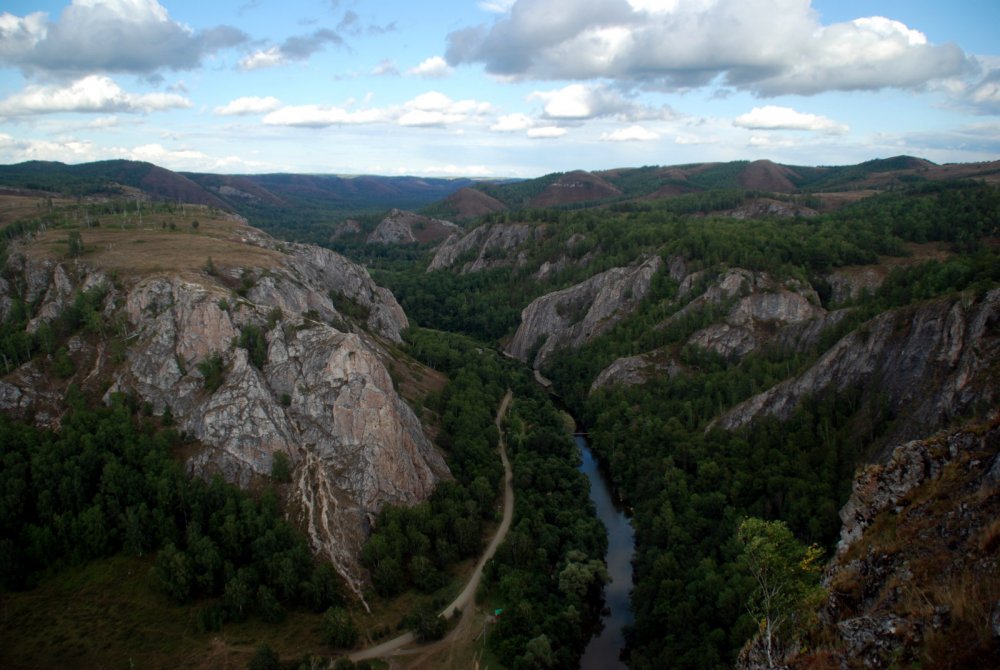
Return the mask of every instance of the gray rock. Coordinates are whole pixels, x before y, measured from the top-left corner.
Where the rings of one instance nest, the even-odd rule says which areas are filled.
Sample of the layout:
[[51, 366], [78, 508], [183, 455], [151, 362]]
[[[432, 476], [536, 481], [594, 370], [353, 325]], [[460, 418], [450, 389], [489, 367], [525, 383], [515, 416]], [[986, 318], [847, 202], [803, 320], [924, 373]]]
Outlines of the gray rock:
[[450, 268], [456, 264], [460, 257], [474, 256], [474, 259], [463, 264], [459, 271], [464, 274], [501, 267], [516, 266], [524, 262], [526, 254], [514, 252], [532, 236], [534, 230], [527, 224], [487, 224], [476, 228], [463, 236], [458, 234], [451, 235], [438, 248], [428, 268], [428, 272]]
[[[71, 350], [78, 360], [96, 360], [93, 371], [79, 370], [73, 381], [85, 381], [99, 371], [112, 377], [107, 394], [131, 391], [161, 414], [169, 405], [179, 428], [198, 439], [206, 447], [187, 462], [188, 471], [197, 476], [219, 473], [227, 480], [246, 487], [257, 478], [269, 476], [275, 453], [286, 453], [294, 467], [288, 508], [299, 514], [316, 553], [327, 556], [360, 598], [365, 580], [357, 555], [377, 513], [387, 503], [413, 504], [428, 497], [438, 481], [450, 475], [443, 459], [426, 437], [416, 416], [396, 392], [382, 359], [389, 355], [380, 341], [399, 341], [407, 319], [389, 291], [376, 285], [365, 270], [330, 251], [304, 245], [288, 245], [282, 265], [265, 272], [247, 267], [255, 282], [244, 298], [234, 298], [230, 290], [209, 276], [154, 276], [136, 279], [119, 293], [111, 288], [105, 300], [105, 312], [124, 322], [128, 346], [123, 363], [108, 365], [102, 342], [97, 349], [85, 338], [74, 338]], [[21, 278], [43, 300], [36, 323], [55, 316], [73, 293], [81, 288], [108, 283], [104, 276], [77, 262], [71, 274], [61, 265], [20, 259]], [[37, 422], [56, 426], [61, 410], [61, 393], [48, 392], [44, 367], [29, 362], [0, 382], [0, 408], [24, 415], [33, 412]], [[267, 332], [268, 351], [262, 370], [251, 364], [246, 351], [236, 345], [241, 328], [251, 324], [262, 328], [278, 309], [281, 315]], [[346, 322], [329, 295], [344, 295], [367, 310], [365, 330], [343, 332], [323, 321]], [[198, 363], [217, 353], [225, 364], [224, 383], [212, 392], [205, 389]], [[275, 241], [248, 228], [239, 241], [274, 248]], [[304, 318], [310, 309], [319, 317]], [[236, 267], [234, 278], [245, 272]]]
[[[580, 284], [537, 298], [522, 311], [520, 325], [505, 350], [509, 355], [538, 368], [556, 348], [562, 346], [577, 347], [601, 335], [623, 318], [634, 311], [648, 292], [653, 275], [664, 265], [660, 257], [654, 256], [629, 267], [614, 268], [594, 276]], [[530, 362], [529, 355], [536, 346], [538, 349]]]
[[600, 389], [616, 385], [627, 386], [635, 386], [643, 384], [653, 377], [665, 375], [669, 377], [677, 376], [682, 370], [681, 366], [673, 360], [662, 362], [658, 361], [654, 354], [625, 357], [617, 359], [600, 373], [592, 384], [589, 390], [591, 394]]
[[804, 397], [830, 389], [841, 391], [859, 385], [880, 392], [890, 407], [905, 409], [910, 421], [900, 422], [894, 437], [904, 439], [918, 436], [929, 426], [943, 425], [949, 417], [957, 416], [977, 402], [992, 404], [997, 398], [997, 390], [982, 373], [1000, 360], [1000, 289], [994, 289], [977, 302], [967, 298], [934, 301], [915, 308], [883, 313], [840, 340], [801, 376], [781, 383], [741, 403], [720, 418], [716, 425], [731, 430], [744, 426], [758, 416], [767, 415], [787, 419]]
[[399, 209], [392, 209], [380, 222], [367, 239], [367, 243], [394, 244], [413, 244], [418, 242], [418, 237], [415, 233], [414, 228], [432, 228], [435, 238], [445, 238], [455, 235], [461, 234], [461, 228], [455, 224], [447, 221], [427, 217]]

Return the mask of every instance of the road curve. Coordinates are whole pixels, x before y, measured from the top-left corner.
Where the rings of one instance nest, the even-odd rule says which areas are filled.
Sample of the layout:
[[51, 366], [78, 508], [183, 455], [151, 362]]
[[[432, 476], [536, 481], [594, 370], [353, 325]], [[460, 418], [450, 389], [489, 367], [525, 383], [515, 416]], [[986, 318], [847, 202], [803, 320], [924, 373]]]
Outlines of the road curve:
[[[454, 600], [441, 612], [441, 617], [451, 618], [457, 610], [464, 610], [472, 602], [481, 579], [484, 566], [494, 555], [497, 549], [506, 537], [512, 523], [514, 504], [514, 497], [512, 485], [512, 471], [506, 451], [506, 446], [501, 425], [512, 399], [512, 391], [508, 389], [496, 414], [495, 423], [499, 433], [499, 449], [504, 471], [504, 496], [502, 520], [496, 532], [478, 562], [466, 585]], [[408, 632], [375, 646], [354, 652], [348, 656], [352, 662], [388, 656], [415, 642], [416, 638], [412, 632]]]

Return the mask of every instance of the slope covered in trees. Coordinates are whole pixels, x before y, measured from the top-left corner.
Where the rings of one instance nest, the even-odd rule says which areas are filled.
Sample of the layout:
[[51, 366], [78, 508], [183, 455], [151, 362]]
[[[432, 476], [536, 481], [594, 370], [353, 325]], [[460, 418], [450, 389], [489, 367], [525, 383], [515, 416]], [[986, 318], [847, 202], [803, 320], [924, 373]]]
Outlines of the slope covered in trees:
[[[489, 215], [486, 223], [525, 222], [539, 230], [528, 245], [499, 252], [518, 259], [511, 267], [474, 273], [388, 266], [376, 275], [395, 290], [408, 313], [421, 324], [460, 330], [493, 342], [509, 336], [519, 321], [518, 312], [532, 299], [648, 254], [661, 254], [665, 265], [636, 311], [581, 348], [559, 350], [542, 370], [589, 430], [594, 448], [606, 458], [615, 482], [633, 509], [637, 540], [635, 614], [630, 663], [635, 668], [730, 668], [738, 650], [758, 628], [745, 609], [754, 587], [741, 562], [736, 529], [744, 516], [783, 520], [799, 539], [830, 550], [840, 527], [837, 511], [846, 499], [856, 464], [874, 455], [905, 411], [861, 387], [813, 394], [787, 420], [761, 419], [733, 433], [713, 428], [713, 420], [738, 403], [806, 369], [843, 336], [887, 310], [904, 310], [956, 295], [973, 304], [1000, 284], [1000, 261], [996, 241], [1000, 227], [1000, 194], [994, 187], [958, 182], [924, 184], [870, 198], [834, 213], [808, 218], [737, 220], [722, 216], [692, 215], [675, 209], [684, 199], [607, 211], [531, 210]], [[721, 321], [734, 304], [697, 302], [727, 268], [740, 268], [804, 285], [816, 293], [817, 307], [845, 310], [807, 347], [764, 347], [749, 355], [727, 358], [688, 343], [694, 333]], [[674, 361], [679, 374], [654, 374], [637, 386], [615, 385], [591, 391], [593, 379], [617, 358], [647, 354]], [[838, 272], [860, 272], [851, 268], [879, 268], [881, 284], [849, 295], [838, 295], [833, 283]], [[693, 281], [682, 288], [667, 272], [671, 261], [682, 258]], [[935, 259], [908, 257], [928, 243], [936, 244]], [[724, 192], [702, 194], [697, 209], [726, 198]], [[560, 260], [559, 269], [540, 278], [539, 267]]]

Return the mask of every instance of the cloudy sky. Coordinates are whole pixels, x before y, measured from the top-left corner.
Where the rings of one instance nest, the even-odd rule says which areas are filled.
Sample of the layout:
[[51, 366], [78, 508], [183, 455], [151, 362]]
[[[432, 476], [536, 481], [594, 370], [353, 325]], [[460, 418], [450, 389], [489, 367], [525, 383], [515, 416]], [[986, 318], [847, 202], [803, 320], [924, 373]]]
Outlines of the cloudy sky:
[[110, 158], [147, 160], [174, 169], [213, 172], [297, 172], [531, 177], [553, 171], [760, 158], [795, 164], [843, 164], [906, 153], [945, 163], [1000, 159], [1000, 3], [993, 0], [516, 0], [282, 0], [8, 0], [0, 6], [0, 164], [36, 159], [74, 163]]

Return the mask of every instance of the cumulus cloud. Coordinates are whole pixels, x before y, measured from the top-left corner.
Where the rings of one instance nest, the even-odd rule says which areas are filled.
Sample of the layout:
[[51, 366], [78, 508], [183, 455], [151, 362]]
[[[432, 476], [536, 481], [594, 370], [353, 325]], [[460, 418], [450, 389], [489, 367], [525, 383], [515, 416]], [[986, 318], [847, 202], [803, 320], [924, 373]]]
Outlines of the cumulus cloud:
[[124, 91], [110, 78], [100, 75], [91, 75], [66, 85], [29, 85], [22, 91], [0, 101], [0, 116], [10, 117], [63, 112], [100, 113], [144, 113], [175, 108], [188, 108], [192, 106], [188, 99], [177, 94], [161, 93], [137, 94]]
[[822, 132], [830, 134], [843, 134], [849, 131], [849, 127], [823, 116], [800, 112], [788, 107], [768, 105], [754, 108], [749, 112], [739, 116], [733, 121], [733, 125], [753, 130], [797, 130]]
[[603, 133], [600, 138], [602, 141], [625, 142], [642, 142], [658, 140], [661, 136], [655, 132], [638, 125], [634, 125], [629, 127], [620, 129], [607, 133]]
[[561, 137], [567, 133], [567, 129], [557, 126], [553, 126], [545, 126], [532, 128], [527, 131], [527, 137], [534, 139], [552, 139]]
[[582, 120], [605, 117], [613, 117], [626, 121], [657, 118], [662, 119], [671, 118], [676, 115], [669, 107], [653, 108], [641, 105], [627, 99], [617, 92], [604, 85], [571, 84], [561, 89], [546, 91], [536, 91], [528, 96], [528, 100], [537, 100], [543, 102], [543, 116], [548, 119], [559, 120]]
[[276, 98], [272, 96], [264, 97], [249, 96], [235, 99], [223, 106], [215, 107], [214, 113], [221, 116], [258, 114], [273, 111], [280, 106], [280, 101]]
[[229, 26], [219, 26], [198, 32], [171, 19], [166, 9], [155, 0], [73, 0], [55, 22], [50, 21], [46, 13], [38, 12], [20, 17], [5, 12], [0, 17], [0, 64], [19, 67], [30, 72], [42, 71], [63, 74], [99, 71], [112, 72], [151, 73], [163, 67], [178, 70], [196, 68], [205, 56], [248, 41], [246, 33]]
[[282, 65], [289, 62], [306, 60], [312, 55], [329, 44], [343, 45], [343, 38], [337, 33], [328, 29], [319, 29], [309, 34], [289, 37], [280, 45], [275, 45], [250, 53], [240, 61], [239, 68], [245, 70], [252, 70]]
[[402, 126], [439, 126], [456, 124], [489, 112], [491, 107], [488, 103], [471, 100], [455, 101], [440, 92], [433, 91], [421, 95], [405, 103], [403, 112], [396, 121]]
[[971, 62], [955, 44], [931, 45], [922, 33], [887, 17], [868, 17], [824, 26], [808, 0], [516, 0], [508, 14], [493, 22], [450, 33], [446, 58], [451, 65], [482, 62], [490, 73], [507, 77], [537, 79], [576, 79], [609, 78], [633, 85], [675, 90], [718, 84], [741, 88], [766, 97], [786, 94], [812, 94], [833, 90], [871, 90], [889, 87], [918, 88], [931, 81], [968, 72]]
[[435, 56], [426, 59], [417, 66], [408, 70], [407, 75], [416, 76], [427, 78], [443, 78], [451, 75], [453, 70], [441, 56]]

